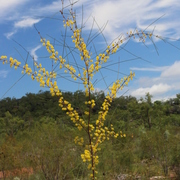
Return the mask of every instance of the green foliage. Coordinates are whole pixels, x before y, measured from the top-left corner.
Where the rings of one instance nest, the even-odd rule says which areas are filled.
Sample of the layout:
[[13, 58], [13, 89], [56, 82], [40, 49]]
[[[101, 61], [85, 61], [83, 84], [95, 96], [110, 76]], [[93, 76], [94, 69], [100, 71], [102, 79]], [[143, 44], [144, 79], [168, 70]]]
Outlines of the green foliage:
[[23, 120], [18, 117], [13, 117], [8, 111], [5, 113], [5, 117], [4, 118], [0, 118], [0, 133], [4, 133], [8, 135], [9, 136], [13, 137], [19, 130], [23, 129], [24, 124], [24, 120]]
[[[122, 131], [122, 135], [126, 133], [126, 137], [123, 136], [118, 139], [111, 139], [100, 146], [102, 153], [98, 156], [101, 160], [98, 166], [98, 179], [110, 179], [119, 177], [120, 175], [127, 174], [134, 178], [140, 176], [145, 179], [155, 175], [159, 175], [168, 176], [171, 171], [175, 172], [178, 178], [180, 175], [180, 129], [179, 125], [180, 117], [177, 113], [167, 114], [167, 106], [167, 102], [156, 101], [150, 105], [146, 99], [140, 102], [132, 97], [121, 97], [114, 100], [105, 124], [109, 127], [112, 122], [117, 133]], [[74, 139], [79, 133], [63, 112], [56, 117], [52, 114], [56, 112], [56, 108], [51, 109], [51, 114], [46, 115], [47, 109], [35, 108], [34, 110], [29, 104], [29, 109], [25, 114], [16, 110], [16, 113], [22, 116], [17, 117], [14, 112], [2, 112], [3, 116], [0, 119], [0, 170], [6, 172], [9, 170], [24, 168], [33, 168], [33, 174], [29, 175], [29, 179], [35, 179], [38, 177], [41, 179], [53, 179], [57, 178], [62, 179], [86, 179], [88, 173], [85, 164], [81, 162], [80, 156], [83, 152], [83, 147], [74, 145]], [[34, 95], [33, 101], [39, 102], [40, 108], [42, 103], [47, 103], [47, 107], [51, 108], [55, 102], [48, 92], [41, 92]], [[65, 95], [72, 99], [75, 107], [83, 108], [83, 102], [85, 97], [83, 92], [69, 93]], [[144, 109], [150, 107], [151, 111], [151, 128], [149, 128], [147, 120], [144, 125], [143, 117], [148, 117]], [[21, 102], [25, 103], [30, 101], [27, 99], [33, 96], [29, 95], [27, 97], [23, 97], [16, 102], [14, 98], [12, 103], [21, 106]], [[2, 100], [0, 103], [2, 107], [6, 106], [12, 107], [11, 100], [6, 101]], [[92, 95], [101, 103], [104, 94], [102, 93]], [[94, 112], [93, 116], [94, 122], [97, 117]], [[27, 178], [28, 174], [25, 175], [17, 176]], [[175, 105], [171, 104], [168, 108], [170, 109]], [[7, 109], [2, 108], [0, 111], [6, 111]], [[96, 106], [93, 112], [96, 111]], [[79, 102], [77, 105], [75, 101]]]
[[[27, 155], [28, 155], [29, 161], [29, 165], [34, 168], [34, 172], [38, 173], [42, 179], [60, 179], [58, 178], [67, 179], [71, 179], [75, 178], [77, 174], [73, 174], [82, 168], [80, 162], [80, 151], [76, 148], [74, 147], [73, 142], [73, 136], [75, 132], [73, 130], [69, 130], [58, 127], [54, 124], [43, 124], [42, 127], [39, 127], [38, 130], [36, 129], [31, 132], [31, 137], [27, 148], [29, 151]], [[81, 172], [81, 175], [83, 175], [83, 172]]]

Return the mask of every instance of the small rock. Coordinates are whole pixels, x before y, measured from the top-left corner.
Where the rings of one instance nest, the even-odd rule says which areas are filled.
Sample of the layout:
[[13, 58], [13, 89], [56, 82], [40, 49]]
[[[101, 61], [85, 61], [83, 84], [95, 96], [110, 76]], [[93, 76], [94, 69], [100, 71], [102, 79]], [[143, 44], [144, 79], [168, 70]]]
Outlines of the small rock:
[[125, 180], [129, 177], [131, 176], [127, 174], [121, 174], [117, 176], [117, 180]]
[[149, 179], [151, 180], [164, 179], [166, 177], [162, 176], [154, 176]]

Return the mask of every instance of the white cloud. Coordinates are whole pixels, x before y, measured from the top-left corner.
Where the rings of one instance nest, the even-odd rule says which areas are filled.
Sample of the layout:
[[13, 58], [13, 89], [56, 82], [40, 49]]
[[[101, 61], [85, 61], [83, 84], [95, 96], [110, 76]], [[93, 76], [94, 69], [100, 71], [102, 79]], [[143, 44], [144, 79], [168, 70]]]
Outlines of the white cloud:
[[10, 19], [8, 18], [13, 19], [14, 17], [15, 16], [16, 16], [18, 9], [22, 6], [26, 4], [29, 0], [24, 1], [26, 0], [0, 0], [1, 9], [0, 14], [0, 21], [2, 21], [6, 19]]
[[3, 34], [5, 35], [7, 39], [10, 39], [17, 31], [18, 30], [14, 30], [14, 31]]
[[180, 76], [180, 61], [175, 61], [173, 65], [168, 67], [166, 70], [162, 71], [161, 76], [161, 77], [168, 78], [179, 78]]
[[6, 9], [10, 9], [8, 8], [19, 5], [24, 3], [24, 0], [7, 0], [9, 1], [0, 0], [0, 2], [2, 10]]
[[166, 69], [168, 68], [168, 66], [164, 66], [162, 67], [158, 67], [146, 68], [142, 68], [134, 67], [130, 68], [131, 70], [136, 71], [150, 71], [161, 72]]
[[[95, 19], [101, 28], [108, 20], [108, 23], [104, 31], [106, 35], [106, 38], [110, 41], [115, 38], [121, 33], [125, 33], [131, 29], [137, 28], [144, 29], [151, 23], [156, 20], [165, 13], [165, 16], [154, 24], [147, 28], [152, 31], [156, 25], [155, 34], [159, 34], [162, 36], [168, 36], [176, 38], [179, 38], [180, 24], [179, 20], [179, 16], [180, 0], [161, 0], [157, 1], [151, 0], [140, 0], [136, 1], [132, 0], [95, 0], [79, 0], [74, 6], [77, 10], [77, 22], [81, 22], [82, 18], [81, 19], [82, 9], [81, 7], [83, 3], [83, 16], [84, 22], [92, 15]], [[40, 1], [38, 5], [35, 6], [34, 3], [29, 3], [32, 1], [16, 0], [7, 0], [9, 1], [0, 0], [1, 6], [0, 18], [1, 14], [5, 19], [9, 19], [16, 18], [15, 27], [23, 28], [26, 27], [31, 27], [34, 23], [38, 23], [40, 20], [33, 17], [42, 16], [55, 16], [59, 13], [60, 14], [59, 10], [62, 8], [62, 1], [60, 0], [52, 1], [48, 4]], [[85, 27], [88, 31], [92, 26], [92, 17], [91, 20], [87, 21]], [[64, 7], [68, 6], [70, 1], [64, 1]], [[11, 13], [12, 9], [14, 11], [13, 18]], [[25, 18], [19, 21], [19, 20], [23, 15]], [[95, 25], [94, 28], [96, 30], [99, 28]], [[75, 0], [70, 2], [75, 2]], [[29, 6], [27, 9], [27, 4]], [[26, 11], [23, 10], [26, 9]]]
[[37, 57], [36, 51], [42, 47], [43, 46], [39, 45], [35, 47], [36, 48], [31, 49], [30, 53], [32, 57], [33, 55], [34, 60], [37, 61], [38, 59], [38, 55]]
[[152, 98], [153, 103], [154, 102], [158, 100], [164, 101], [164, 102], [170, 99], [172, 99], [176, 97], [175, 93], [174, 95], [164, 96], [162, 96], [158, 95]]
[[2, 70], [0, 72], [0, 78], [6, 78], [8, 73], [8, 71]]
[[18, 28], [24, 28], [31, 27], [35, 24], [41, 21], [41, 19], [36, 19], [28, 17], [23, 17], [23, 20], [18, 21], [14, 23], [14, 30], [10, 32], [8, 32], [4, 34], [7, 39], [9, 39], [15, 34], [18, 32]]
[[[43, 14], [58, 13], [62, 8], [62, 0], [57, 0], [55, 1], [54, 1], [50, 4], [33, 9], [32, 10], [37, 12], [41, 14]], [[89, 0], [72, 0], [74, 1], [64, 1], [63, 8], [64, 6], [65, 10], [71, 7], [70, 4], [70, 2], [73, 4], [73, 8], [77, 8], [82, 6], [84, 4], [88, 4], [90, 3]]]
[[[91, 0], [92, 3], [88, 7], [84, 13], [84, 19], [86, 19], [92, 14], [95, 18], [97, 22], [100, 27], [104, 25], [108, 19], [108, 24], [105, 30], [105, 34], [107, 34], [107, 38], [111, 40], [118, 36], [121, 33], [125, 33], [131, 29], [137, 28], [144, 29], [148, 27], [147, 30], [153, 30], [155, 25], [156, 26], [155, 30], [155, 34], [158, 34], [162, 36], [171, 35], [174, 35], [177, 39], [177, 35], [180, 30], [179, 14], [180, 0], [174, 0], [171, 1], [167, 0], [161, 0], [157, 1], [151, 0], [140, 0], [136, 1], [132, 0], [111, 1], [107, 0], [102, 1], [100, 0]], [[86, 25], [86, 29], [90, 30], [93, 21], [89, 21]], [[148, 26], [154, 21], [163, 15], [164, 14], [166, 15], [149, 27]], [[98, 26], [93, 28], [98, 29]], [[79, 21], [80, 19], [82, 17], [79, 17]]]
[[180, 61], [175, 61], [172, 65], [168, 66], [156, 67], [154, 69], [152, 68], [134, 68], [134, 70], [139, 71], [146, 71], [144, 70], [151, 71], [161, 71], [160, 75], [155, 77], [142, 77], [137, 80], [138, 87], [137, 88], [132, 90], [131, 93], [132, 96], [140, 97], [145, 96], [146, 93], [148, 92], [154, 96], [154, 99], [158, 99], [158, 98], [162, 99], [165, 97], [175, 96], [171, 94], [174, 93], [175, 95], [175, 93], [180, 90]]
[[131, 93], [132, 96], [141, 97], [142, 95], [144, 96], [147, 92], [148, 94], [148, 92], [154, 96], [155, 95], [164, 93], [171, 89], [171, 88], [172, 87], [167, 84], [159, 83], [161, 84], [156, 84], [150, 87], [146, 88], [139, 88], [135, 90]]
[[17, 22], [15, 22], [14, 26], [17, 28], [21, 28], [32, 27], [32, 26], [42, 20], [40, 19], [36, 19], [29, 17], [23, 17], [23, 20], [21, 20]]
[[38, 15], [42, 14], [41, 15], [45, 14], [49, 14], [53, 12], [54, 13], [55, 13], [61, 9], [62, 5], [62, 1], [60, 0], [56, 1], [53, 1], [51, 4], [47, 4], [43, 6], [31, 9], [32, 12], [35, 12], [35, 14], [40, 14]]

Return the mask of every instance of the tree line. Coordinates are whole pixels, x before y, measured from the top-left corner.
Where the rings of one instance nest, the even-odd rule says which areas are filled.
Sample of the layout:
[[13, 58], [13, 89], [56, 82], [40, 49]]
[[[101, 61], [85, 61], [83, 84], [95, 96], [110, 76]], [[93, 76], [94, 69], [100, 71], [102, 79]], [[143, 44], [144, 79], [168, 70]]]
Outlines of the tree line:
[[[10, 179], [15, 176], [5, 173], [24, 168], [34, 170], [30, 175], [27, 171], [23, 174], [17, 174], [18, 177], [26, 179], [33, 179], [37, 178], [44, 179], [86, 179], [88, 173], [86, 168], [86, 164], [82, 164], [80, 155], [83, 151], [83, 147], [74, 144], [74, 139], [79, 133], [65, 113], [58, 107], [58, 98], [52, 95], [47, 91], [40, 91], [38, 94], [28, 93], [20, 99], [12, 98], [5, 98], [0, 101], [0, 171], [4, 173], [3, 179]], [[148, 178], [157, 175], [165, 177], [169, 177], [174, 173], [177, 180], [180, 176], [180, 94], [177, 94], [175, 98], [164, 101], [158, 101], [152, 102], [152, 97], [148, 92], [145, 97], [140, 99], [130, 96], [123, 96], [115, 98], [111, 106], [105, 122], [107, 127], [114, 125], [115, 132], [120, 132], [120, 136], [116, 139], [111, 139], [100, 146], [102, 150], [100, 156], [98, 179], [109, 179], [116, 178], [127, 175], [127, 179], [134, 178]], [[72, 106], [77, 110], [79, 116], [84, 116], [84, 104], [86, 97], [84, 91], [78, 91], [74, 92], [64, 92], [63, 95], [66, 99], [72, 102]], [[104, 100], [105, 95], [103, 91], [92, 94], [93, 99], [96, 101], [96, 106], [92, 110], [92, 122], [96, 122], [98, 112], [101, 104]], [[82, 136], [84, 132], [80, 132]], [[74, 161], [70, 161], [73, 157]]]

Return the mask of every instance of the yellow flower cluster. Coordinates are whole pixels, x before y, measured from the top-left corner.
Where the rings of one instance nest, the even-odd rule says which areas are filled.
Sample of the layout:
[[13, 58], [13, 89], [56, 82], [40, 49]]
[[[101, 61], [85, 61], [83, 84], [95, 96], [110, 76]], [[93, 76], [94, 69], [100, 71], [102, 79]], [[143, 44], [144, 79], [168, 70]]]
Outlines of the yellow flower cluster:
[[75, 142], [75, 144], [77, 144], [81, 146], [83, 145], [84, 141], [85, 140], [81, 137], [80, 139], [77, 135], [74, 140]]
[[10, 57], [8, 62], [7, 57], [7, 56], [2, 56], [1, 55], [0, 60], [2, 60], [2, 63], [5, 64], [6, 62], [6, 65], [9, 61], [10, 65], [10, 67], [13, 67], [13, 65], [16, 70], [18, 66], [19, 67], [21, 63], [22, 62], [16, 61], [18, 60], [11, 58], [13, 57]]
[[124, 135], [121, 130], [120, 133], [121, 138], [125, 138], [126, 136], [125, 132]]
[[137, 35], [139, 39], [139, 41], [144, 42], [145, 42], [145, 41], [148, 36], [150, 40], [152, 36], [153, 35], [151, 31], [151, 33], [142, 31], [143, 30], [139, 31], [137, 30], [133, 33], [131, 29], [129, 33], [127, 31], [128, 37], [125, 38], [125, 40], [130, 38], [133, 37], [135, 39]]
[[47, 41], [43, 38], [41, 38], [41, 42], [44, 44], [46, 44], [46, 48], [49, 53], [51, 54], [49, 58], [54, 60], [56, 64], [57, 60], [60, 64], [59, 67], [60, 69], [65, 68], [64, 72], [66, 73], [69, 72], [69, 75], [70, 73], [72, 79], [75, 80], [80, 77], [80, 74], [76, 75], [76, 71], [74, 67], [69, 65], [70, 64], [66, 64], [66, 60], [61, 57], [63, 56], [59, 56], [58, 58], [58, 51], [55, 51], [55, 49], [53, 45], [51, 44], [49, 40]]
[[57, 55], [58, 57], [58, 53], [59, 52], [55, 51], [54, 46], [50, 43], [49, 39], [46, 43], [46, 47], [47, 51], [51, 54], [49, 58], [52, 59], [54, 59], [56, 64], [57, 61], [58, 59]]
[[17, 61], [17, 60], [12, 58], [11, 56], [9, 60], [10, 62], [10, 67], [14, 66], [15, 69], [17, 69], [17, 66], [18, 68], [21, 63], [22, 62]]
[[82, 61], [83, 60], [85, 64], [86, 68], [83, 68], [83, 77], [81, 77], [81, 81], [82, 80], [84, 85], [86, 97], [87, 95], [88, 97], [89, 91], [94, 91], [94, 89], [93, 85], [90, 81], [91, 78], [92, 80], [94, 73], [93, 75], [94, 69], [94, 67], [93, 60], [90, 60], [90, 57], [89, 52], [86, 47], [86, 45], [84, 41], [81, 37], [80, 34], [81, 30], [79, 29], [75, 29], [74, 32], [74, 36], [70, 37], [74, 40], [71, 40], [75, 43], [75, 47], [80, 51], [80, 56]]
[[[40, 63], [39, 66], [37, 62], [34, 62], [34, 64], [38, 70], [39, 71], [35, 71], [33, 75], [32, 77], [31, 75], [31, 77], [36, 79], [38, 83], [39, 82], [40, 82], [40, 86], [45, 87], [45, 85], [49, 87], [50, 89], [51, 95], [55, 96], [53, 95], [57, 94], [55, 95], [61, 95], [61, 94], [58, 88], [57, 83], [55, 80], [53, 84], [52, 78], [53, 79], [57, 78], [56, 77], [56, 73], [54, 71], [49, 73], [45, 68], [44, 69]], [[52, 89], [53, 87], [53, 91]]]
[[[32, 80], [36, 79], [40, 84], [40, 86], [45, 87], [45, 86], [49, 87], [51, 95], [53, 96], [55, 95], [60, 97], [59, 100], [59, 105], [62, 109], [62, 110], [66, 111], [66, 113], [71, 119], [75, 124], [80, 131], [82, 128], [86, 128], [87, 126], [83, 119], [79, 117], [78, 113], [71, 107], [71, 104], [62, 97], [62, 94], [59, 89], [57, 83], [58, 82], [52, 79], [56, 79], [56, 73], [54, 72], [50, 72], [46, 71], [46, 69], [41, 66], [43, 65], [36, 63], [38, 62], [34, 62], [34, 64], [37, 69], [38, 70], [33, 72], [31, 68], [26, 63], [23, 67], [22, 73], [27, 73], [25, 74], [31, 75]], [[10, 66], [19, 67], [19, 65], [22, 63], [16, 60], [13, 60], [13, 58], [10, 58], [9, 62], [10, 64]], [[70, 66], [66, 66], [67, 69], [74, 72]], [[1, 59], [6, 60], [7, 58], [6, 56], [2, 56]], [[93, 102], [92, 100], [92, 104], [94, 104]]]
[[116, 53], [116, 52], [119, 48], [119, 42], [117, 43], [112, 43], [112, 48], [108, 45], [106, 50], [105, 53], [101, 54], [101, 53], [97, 56], [96, 57], [95, 65], [94, 69], [94, 73], [98, 72], [101, 67], [102, 64], [107, 62], [108, 58], [109, 60], [109, 55], [115, 53]]
[[67, 27], [65, 26], [70, 27], [71, 27], [72, 30], [73, 28], [73, 26], [75, 22], [73, 20], [69, 19], [68, 20], [64, 21], [66, 20], [62, 21], [64, 22], [64, 27]]
[[152, 33], [151, 33], [148, 34], [150, 39], [152, 37]]
[[[104, 127], [104, 122], [106, 118], [106, 116], [109, 110], [110, 104], [111, 106], [112, 99], [116, 97], [117, 91], [120, 89], [122, 89], [122, 85], [125, 84], [127, 85], [126, 81], [127, 82], [128, 82], [134, 77], [134, 73], [130, 72], [130, 74], [129, 76], [124, 78], [125, 79], [117, 80], [110, 88], [110, 95], [109, 93], [107, 94], [105, 99], [102, 105], [101, 110], [100, 112], [99, 110], [99, 115], [97, 120], [96, 121], [96, 127], [93, 133], [94, 134], [91, 134], [92, 139], [96, 142], [94, 143], [92, 143], [92, 148], [94, 156], [98, 150], [98, 148], [99, 144], [106, 140], [105, 139], [109, 140], [110, 137], [112, 137], [116, 138], [120, 135], [117, 133], [115, 133], [113, 125], [112, 124], [109, 130], [108, 127]], [[91, 104], [91, 101], [86, 101], [85, 104]], [[126, 135], [124, 134], [120, 134], [121, 137], [126, 137]], [[95, 166], [96, 165], [92, 166], [95, 167]]]
[[[84, 68], [83, 69], [83, 77], [81, 79], [83, 82], [85, 91], [85, 95], [88, 96], [89, 96], [89, 92], [92, 91], [94, 91], [94, 88], [92, 82], [90, 80], [90, 76], [92, 80], [93, 74], [89, 75], [87, 70]], [[92, 72], [91, 70], [90, 72]]]
[[[89, 133], [91, 133], [94, 129], [95, 127], [91, 124], [89, 124]], [[92, 137], [92, 134], [91, 135]]]
[[90, 163], [91, 159], [91, 154], [89, 150], [84, 150], [84, 154], [81, 154], [81, 159], [82, 157], [83, 162], [89, 161]]
[[55, 50], [54, 46], [53, 46], [48, 39], [47, 42], [45, 38], [41, 38], [42, 45], [45, 46], [46, 46], [46, 50], [51, 54], [49, 57], [51, 59], [55, 60], [55, 64], [57, 61], [58, 60], [59, 60], [57, 56], [58, 56], [58, 52], [56, 51]]
[[70, 74], [72, 79], [76, 80], [78, 80], [76, 79], [80, 77], [77, 75], [76, 76], [76, 71], [74, 67], [69, 65], [70, 64], [65, 64], [64, 66], [67, 70], [64, 71], [66, 74], [68, 69], [69, 73]]
[[[94, 88], [89, 78], [91, 78], [92, 80], [93, 76], [94, 66], [93, 61], [90, 56], [89, 51], [87, 49], [86, 44], [83, 39], [82, 37], [81, 39], [81, 29], [77, 29], [77, 27], [74, 31], [73, 29], [73, 36], [71, 36], [72, 40], [73, 43], [74, 41], [75, 46], [80, 52], [80, 56], [81, 60], [83, 60], [85, 64], [86, 68], [83, 68], [83, 77], [81, 77], [81, 79], [83, 82], [85, 90], [86, 95], [88, 96], [88, 91], [93, 91], [94, 89]], [[80, 74], [77, 76], [80, 77]]]
[[[94, 171], [96, 170], [96, 166], [99, 162], [99, 158], [96, 154], [97, 152], [101, 150], [101, 148], [98, 148], [99, 144], [106, 140], [105, 139], [109, 140], [109, 137], [113, 137], [117, 138], [119, 135], [119, 134], [114, 132], [114, 129], [112, 124], [110, 129], [109, 131], [107, 127], [104, 128], [96, 129], [93, 134], [94, 134], [94, 136], [93, 138], [94, 142], [92, 141], [91, 145], [87, 146], [85, 152], [84, 150], [84, 154], [81, 154], [81, 158], [83, 159], [83, 162], [91, 161], [92, 162], [88, 165], [88, 169], [94, 170]], [[92, 127], [90, 133], [94, 128], [95, 127]], [[91, 128], [93, 125], [90, 124]], [[91, 137], [93, 136], [91, 133]], [[97, 171], [94, 173], [98, 173]]]
[[104, 126], [104, 122], [106, 118], [105, 118], [108, 112], [109, 108], [109, 106], [112, 104], [110, 104], [112, 101], [112, 99], [109, 94], [107, 94], [105, 99], [102, 105], [101, 110], [102, 111], [99, 111], [98, 119], [96, 121], [96, 126], [97, 124], [98, 128], [102, 128], [100, 127]]
[[0, 58], [0, 61], [1, 59], [3, 64], [8, 63], [7, 58], [7, 56], [2, 55]]
[[95, 100], [91, 99], [93, 100], [87, 101], [85, 101], [86, 106], [87, 105], [91, 105], [91, 108], [94, 108], [95, 106]]
[[[92, 156], [92, 152], [89, 151], [91, 150], [85, 149], [84, 152], [84, 154], [81, 154], [81, 159], [82, 157], [83, 162], [89, 162], [88, 167], [88, 169], [90, 169], [94, 171], [95, 171], [96, 175], [98, 172], [94, 170], [96, 169], [96, 166], [99, 162], [99, 157], [98, 156], [93, 154]], [[93, 149], [93, 144], [92, 147]], [[90, 145], [89, 147], [91, 147]], [[93, 151], [94, 153], [94, 150]]]
[[121, 91], [124, 87], [124, 85], [128, 85], [129, 81], [132, 80], [135, 75], [135, 73], [130, 72], [130, 74], [127, 78], [125, 75], [124, 79], [118, 80], [117, 81], [113, 83], [113, 86], [109, 88], [110, 92], [110, 96], [113, 98], [115, 98], [118, 90], [121, 89]]
[[52, 53], [50, 57], [50, 58], [55, 60], [55, 64], [57, 61], [58, 60], [60, 64], [59, 68], [62, 69], [63, 67], [65, 68], [64, 72], [67, 73], [69, 70], [69, 74], [70, 73], [72, 78], [75, 80], [77, 80], [78, 77], [80, 77], [80, 74], [76, 75], [76, 73], [75, 75], [76, 71], [74, 67], [69, 65], [70, 64], [66, 64], [66, 60], [62, 58], [62, 56], [57, 57], [58, 53], [57, 50], [55, 53], [55, 50], [52, 44], [51, 45], [49, 41], [47, 41], [46, 46], [48, 52]]
[[112, 45], [111, 54], [112, 54], [116, 53], [120, 46], [119, 47], [120, 42], [119, 41], [116, 43], [112, 43]]
[[80, 52], [81, 61], [82, 60], [86, 61], [85, 62], [86, 67], [87, 66], [89, 65], [89, 60], [87, 60], [91, 58], [90, 57], [89, 52], [86, 47], [86, 43], [84, 42], [83, 38], [81, 38], [80, 32], [81, 34], [81, 29], [75, 29], [73, 34], [74, 35], [70, 37], [74, 40], [71, 41], [74, 42], [75, 46]]
[[[26, 73], [27, 75], [31, 75], [32, 80], [36, 79], [38, 83], [39, 82], [40, 82], [40, 86], [45, 87], [45, 85], [49, 87], [50, 89], [51, 95], [55, 95], [59, 96], [63, 94], [60, 92], [56, 81], [52, 82], [53, 81], [51, 80], [56, 78], [56, 73], [54, 72], [50, 72], [50, 73], [44, 69], [40, 63], [38, 66], [37, 62], [34, 62], [34, 64], [38, 70], [33, 72], [31, 68], [26, 63], [22, 68], [22, 74]], [[17, 60], [10, 57], [9, 61], [10, 65], [10, 67], [14, 66], [16, 70], [18, 66], [19, 68], [21, 64], [22, 63]], [[7, 59], [8, 58], [5, 56], [3, 56], [3, 59]], [[5, 61], [9, 62], [7, 60]]]
[[59, 99], [59, 106], [63, 109], [61, 110], [66, 111], [66, 113], [70, 118], [72, 122], [73, 120], [73, 122], [78, 129], [81, 130], [83, 128], [85, 129], [87, 126], [85, 122], [82, 118], [79, 117], [79, 115], [76, 110], [74, 110], [70, 103], [68, 101], [64, 100], [63, 96], [62, 95]]
[[101, 53], [97, 56], [96, 57], [95, 66], [94, 70], [95, 68], [94, 73], [98, 72], [101, 67], [102, 64], [107, 62], [108, 58], [109, 60], [110, 50], [110, 46], [108, 46], [106, 50], [106, 53], [101, 54]]
[[32, 73], [32, 69], [27, 65], [29, 64], [25, 64], [23, 67], [22, 74], [24, 74], [24, 72], [29, 75], [33, 74]]
[[[104, 128], [106, 135], [107, 140], [109, 140], [110, 137], [112, 137], [116, 138], [120, 135], [117, 133], [115, 133], [112, 123], [110, 129], [107, 128], [109, 127], [104, 127]], [[104, 137], [103, 142], [105, 139]]]
[[7, 58], [7, 56], [6, 55], [2, 55], [0, 58], [2, 60], [6, 60]]
[[[96, 129], [94, 135], [93, 140], [95, 140], [95, 147], [98, 148], [96, 147], [100, 144], [98, 143], [102, 143], [105, 139], [109, 140], [110, 137], [115, 137], [116, 139], [119, 135], [120, 134], [116, 133], [115, 132], [112, 124], [110, 129], [107, 128], [109, 127], [100, 127], [100, 121], [98, 122], [99, 124], [96, 124]], [[94, 151], [96, 152], [96, 148]]]

